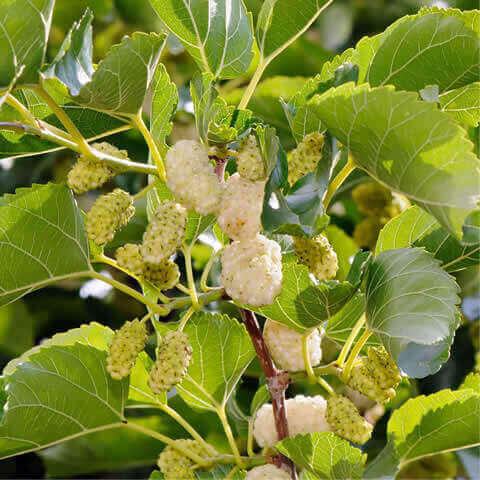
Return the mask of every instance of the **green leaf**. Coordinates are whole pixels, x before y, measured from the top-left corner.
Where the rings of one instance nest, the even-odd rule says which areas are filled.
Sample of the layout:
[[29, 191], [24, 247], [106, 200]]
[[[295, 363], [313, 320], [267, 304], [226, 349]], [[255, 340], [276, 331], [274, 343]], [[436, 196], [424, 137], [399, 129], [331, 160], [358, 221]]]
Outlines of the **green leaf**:
[[321, 13], [331, 2], [326, 0], [298, 0], [295, 4], [295, 8], [292, 8], [292, 4], [287, 0], [265, 0], [259, 13], [256, 28], [256, 37], [262, 59], [261, 62], [268, 63], [292, 43], [308, 29]]
[[0, 272], [0, 305], [5, 305], [29, 293], [50, 283], [77, 276], [86, 276], [90, 269], [88, 244], [83, 219], [70, 190], [65, 185], [47, 184], [18, 189], [14, 195], [7, 194], [0, 198], [0, 257], [2, 261]]
[[18, 365], [14, 373], [6, 378], [7, 403], [0, 427], [0, 458], [6, 458], [17, 454], [36, 450], [53, 445], [61, 441], [78, 437], [92, 432], [122, 426], [123, 412], [128, 392], [128, 380], [114, 381], [105, 370], [107, 353], [90, 346], [76, 344], [72, 346], [54, 346], [44, 347], [30, 356], [27, 361]]
[[438, 356], [445, 360], [444, 353], [452, 342], [454, 332], [458, 326], [457, 309], [459, 288], [452, 277], [440, 268], [438, 261], [422, 249], [414, 248], [400, 248], [381, 252], [370, 266], [368, 273], [366, 287], [366, 318], [369, 329], [378, 335], [386, 349], [394, 359], [399, 367], [411, 377], [424, 376], [433, 373], [440, 367]]
[[477, 126], [480, 121], [480, 82], [475, 82], [459, 88], [457, 89], [448, 91], [439, 96], [440, 105], [442, 110], [450, 114], [457, 122], [470, 126]]
[[303, 435], [298, 435], [293, 438], [287, 438], [278, 443], [275, 447], [278, 451], [291, 459], [297, 467], [303, 468], [323, 479], [361, 479], [366, 459], [366, 454], [362, 454], [361, 450], [351, 446], [348, 441], [342, 439], [331, 432], [326, 432]]
[[226, 405], [243, 373], [255, 355], [253, 347], [244, 326], [240, 324], [235, 320], [225, 315], [198, 312], [193, 315], [183, 330], [188, 336], [193, 349], [193, 358], [186, 377], [177, 387], [177, 391], [184, 400], [192, 406], [202, 409], [214, 410]]
[[54, 0], [11, 0], [0, 4], [0, 90], [9, 86], [14, 79], [20, 75], [16, 82], [23, 84], [37, 83], [38, 77], [38, 72], [43, 65], [54, 5]]
[[460, 238], [465, 218], [477, 208], [480, 160], [473, 155], [471, 142], [467, 139], [465, 131], [446, 113], [439, 111], [433, 103], [419, 101], [416, 94], [394, 91], [391, 87], [371, 88], [367, 85], [357, 86], [346, 84], [311, 99], [311, 104], [327, 127], [352, 153], [356, 163], [381, 183], [404, 194], [435, 217], [448, 231]]
[[0, 308], [0, 350], [11, 355], [19, 355], [34, 345], [34, 320], [27, 307], [24, 302], [18, 301]]
[[396, 217], [389, 221], [381, 231], [376, 246], [376, 254], [389, 249], [413, 246], [423, 247], [439, 260], [446, 271], [452, 273], [480, 263], [480, 243], [468, 246], [464, 246], [454, 237], [444, 230], [434, 218], [416, 206], [409, 208]]
[[341, 281], [346, 278], [352, 262], [359, 249], [358, 247], [351, 237], [347, 235], [344, 231], [335, 225], [329, 225], [326, 229], [324, 233], [325, 234], [337, 255], [339, 268], [337, 272], [336, 279]]
[[124, 37], [121, 43], [112, 47], [105, 59], [101, 61], [91, 78], [86, 76], [83, 84], [77, 96], [72, 94], [73, 99], [80, 104], [97, 110], [134, 115], [138, 113], [142, 106], [148, 89], [153, 79], [160, 55], [165, 44], [165, 35], [136, 32], [130, 37]]
[[460, 389], [470, 389], [476, 392], [476, 393], [480, 393], [480, 374], [476, 373], [469, 373], [459, 388]]
[[229, 475], [235, 467], [234, 465], [219, 465], [214, 471], [208, 472], [200, 472], [202, 471], [195, 472], [196, 479], [207, 480], [223, 480], [227, 478], [231, 478], [233, 480], [244, 480], [246, 476], [246, 471], [238, 471], [233, 474], [233, 476]]
[[354, 269], [355, 274], [347, 281], [341, 282], [335, 281], [321, 282], [316, 286], [310, 278], [307, 266], [291, 263], [283, 263], [283, 284], [281, 293], [272, 305], [261, 307], [247, 307], [266, 317], [283, 324], [301, 333], [305, 332], [312, 328], [318, 327], [342, 309], [345, 304], [353, 297], [359, 286], [367, 261], [364, 254], [357, 257], [357, 263]]
[[182, 0], [149, 0], [157, 13], [166, 25], [179, 39], [188, 51], [204, 71], [211, 73], [216, 78], [234, 78], [246, 72], [252, 60], [253, 32], [250, 18], [241, 0], [222, 1], [212, 4], [197, 0], [190, 1]]
[[172, 119], [177, 107], [178, 101], [178, 93], [176, 85], [171, 81], [164, 65], [160, 64], [156, 70], [152, 88], [153, 95], [151, 111], [150, 128], [151, 133], [161, 154], [165, 156], [167, 149], [166, 140], [172, 129], [173, 124]]

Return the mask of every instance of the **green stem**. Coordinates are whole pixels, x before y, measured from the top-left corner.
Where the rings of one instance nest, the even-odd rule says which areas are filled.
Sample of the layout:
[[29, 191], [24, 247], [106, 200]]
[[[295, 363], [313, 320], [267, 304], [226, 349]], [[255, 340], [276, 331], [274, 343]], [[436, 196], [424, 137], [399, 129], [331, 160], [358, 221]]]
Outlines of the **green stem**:
[[259, 82], [269, 62], [264, 60], [266, 59], [260, 58], [257, 68], [248, 85], [244, 92], [244, 93], [237, 108], [239, 109], [245, 109], [248, 105], [249, 101], [250, 101]]
[[329, 185], [323, 201], [324, 209], [326, 210], [330, 203], [334, 195], [338, 189], [350, 174], [356, 167], [352, 157], [349, 154], [348, 159], [346, 164]]
[[227, 438], [231, 449], [236, 461], [237, 465], [242, 468], [244, 467], [244, 463], [239, 451], [239, 450], [234, 438], [233, 433], [227, 419], [224, 407], [222, 406], [216, 410], [224, 429]]
[[201, 288], [203, 292], [207, 292], [213, 290], [214, 288], [215, 287], [208, 287], [207, 282], [209, 274], [215, 260], [218, 256], [221, 251], [222, 250], [218, 250], [215, 252], [213, 252], [208, 261], [202, 273], [200, 282]]
[[[330, 364], [314, 368], [313, 371], [316, 378], [326, 375], [331, 375], [340, 376], [341, 370], [337, 367], [335, 363]], [[291, 381], [294, 382], [304, 380], [308, 378], [306, 372], [291, 372], [290, 377]]]
[[247, 453], [249, 457], [253, 457], [255, 455], [254, 450], [254, 437], [253, 433], [254, 429], [254, 422], [253, 418], [249, 420], [248, 424], [248, 428], [247, 449]]
[[145, 195], [150, 191], [156, 187], [160, 182], [161, 181], [157, 180], [150, 183], [138, 192], [133, 196], [133, 201], [135, 201], [141, 198]]
[[321, 377], [316, 375], [311, 363], [309, 351], [308, 342], [309, 335], [304, 335], [302, 338], [302, 350], [303, 356], [307, 377], [310, 383], [317, 383], [321, 385], [330, 394], [334, 394], [334, 391], [328, 382]]
[[368, 330], [366, 330], [359, 339], [352, 351], [345, 364], [345, 367], [343, 372], [342, 377], [345, 383], [349, 380], [352, 368], [358, 355], [361, 351], [363, 347], [368, 340], [372, 333]]
[[179, 331], [183, 331], [184, 328], [188, 321], [191, 317], [195, 310], [193, 307], [190, 307], [189, 309], [184, 315], [181, 320], [180, 324], [178, 328]]
[[182, 292], [188, 295], [190, 295], [190, 290], [185, 286], [181, 283], [180, 282], [176, 284], [175, 287], [176, 288]]
[[182, 249], [184, 255], [187, 277], [188, 287], [190, 291], [191, 301], [193, 306], [196, 310], [200, 310], [201, 308], [199, 304], [196, 289], [192, 266], [191, 253], [191, 246], [187, 246]]
[[158, 148], [155, 141], [146, 125], [145, 124], [140, 113], [133, 117], [133, 122], [140, 132], [144, 138], [154, 159], [158, 175], [162, 181], [166, 182], [166, 174], [164, 164]]
[[156, 304], [140, 293], [132, 288], [120, 282], [92, 270], [90, 274], [92, 278], [97, 279], [109, 284], [115, 288], [130, 296], [134, 298], [145, 305], [153, 311], [153, 312], [163, 316], [167, 315], [169, 313], [170, 309], [165, 306], [163, 306]]
[[16, 98], [13, 95], [9, 94], [6, 97], [5, 102], [12, 107], [18, 112], [19, 112], [22, 117], [28, 125], [35, 126], [37, 125], [37, 120], [25, 106]]
[[352, 346], [354, 341], [364, 324], [365, 324], [366, 318], [365, 314], [363, 314], [358, 321], [357, 321], [341, 351], [337, 360], [338, 367], [343, 367], [347, 356]]

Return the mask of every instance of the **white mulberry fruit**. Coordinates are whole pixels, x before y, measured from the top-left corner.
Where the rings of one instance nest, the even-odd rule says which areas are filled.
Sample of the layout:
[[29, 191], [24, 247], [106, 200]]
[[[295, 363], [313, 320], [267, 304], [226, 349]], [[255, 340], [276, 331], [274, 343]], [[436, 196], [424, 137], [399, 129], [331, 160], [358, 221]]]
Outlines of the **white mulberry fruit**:
[[148, 337], [147, 329], [145, 323], [137, 319], [132, 321], [128, 321], [117, 331], [116, 331], [109, 349], [109, 353], [107, 359], [107, 370], [113, 379], [119, 380], [130, 375], [138, 355], [145, 347]]
[[126, 192], [120, 189], [116, 189], [107, 195], [102, 195], [97, 199], [88, 213], [86, 223], [88, 237], [97, 245], [102, 246], [113, 240], [116, 231], [127, 224], [134, 214], [135, 210], [132, 197]]
[[[305, 370], [305, 365], [303, 355], [303, 335], [288, 327], [280, 323], [267, 319], [264, 326], [263, 335], [269, 351], [276, 365], [280, 368], [293, 372]], [[315, 329], [309, 334], [308, 341], [308, 348], [311, 365], [315, 366], [319, 364], [322, 358], [321, 341], [320, 331]]]
[[168, 332], [159, 344], [157, 349], [156, 360], [150, 374], [149, 385], [153, 392], [157, 394], [168, 391], [181, 381], [186, 374], [192, 357], [193, 352], [188, 337], [185, 333], [178, 331]]
[[215, 173], [214, 168], [209, 159], [207, 150], [204, 146], [197, 142], [192, 140], [181, 140], [174, 145], [168, 152], [165, 159], [166, 168], [167, 184], [177, 200], [185, 206], [188, 210], [192, 210], [203, 215], [214, 213], [217, 211], [221, 201], [222, 187]]
[[262, 227], [261, 220], [265, 183], [245, 180], [237, 173], [227, 179], [220, 209], [217, 220], [220, 227], [227, 236], [234, 240], [240, 240], [252, 238], [261, 231]]
[[283, 470], [274, 465], [270, 464], [266, 464], [266, 465], [255, 467], [247, 472], [245, 480], [290, 480], [291, 478], [289, 474]]
[[136, 244], [126, 244], [123, 246], [118, 248], [115, 253], [116, 258], [119, 266], [138, 276], [142, 274], [143, 270], [143, 261], [140, 250], [140, 246]]
[[244, 178], [253, 181], [264, 180], [266, 179], [266, 175], [263, 158], [259, 148], [258, 147], [256, 137], [253, 135], [249, 135], [239, 144], [237, 159], [237, 172]]
[[222, 267], [221, 282], [229, 296], [238, 303], [256, 306], [271, 305], [282, 290], [282, 267], [280, 246], [276, 242], [258, 234], [254, 238], [242, 241], [236, 241], [225, 247], [222, 256]]
[[[196, 478], [194, 472], [195, 462], [191, 459], [179, 451], [173, 446], [168, 445], [161, 453], [158, 459], [157, 463], [166, 480], [192, 480]], [[208, 453], [199, 442], [189, 439], [180, 439], [173, 442], [177, 445], [187, 449], [201, 457], [207, 457]]]
[[333, 395], [328, 399], [327, 404], [326, 416], [329, 424], [338, 435], [356, 444], [363, 444], [367, 442], [371, 435], [373, 428], [359, 413], [354, 404], [347, 398], [341, 395]]
[[[299, 434], [305, 434], [319, 432], [332, 431], [326, 419], [326, 414], [327, 402], [322, 396], [318, 395], [311, 397], [306, 397], [302, 395], [298, 395], [293, 398], [286, 400], [286, 408], [289, 431], [289, 436], [294, 437]], [[258, 411], [254, 423], [254, 436], [257, 442], [260, 447], [269, 447], [275, 445], [278, 441], [274, 420], [272, 404], [264, 404]]]
[[167, 290], [174, 287], [178, 283], [180, 276], [180, 272], [177, 264], [168, 258], [160, 263], [151, 264], [153, 263], [143, 263], [142, 273], [143, 277], [153, 283], [158, 288], [161, 290]]
[[150, 221], [143, 236], [143, 242], [141, 248], [141, 253], [144, 261], [150, 263], [159, 263], [169, 258], [181, 246], [185, 233], [187, 217], [187, 213], [184, 207], [170, 200], [163, 200], [158, 206], [153, 217]]
[[325, 235], [319, 235], [311, 240], [305, 237], [294, 237], [293, 243], [295, 252], [300, 262], [306, 265], [316, 278], [320, 281], [334, 279], [338, 270], [338, 261], [337, 256]]
[[290, 151], [287, 156], [289, 173], [288, 176], [288, 180], [291, 186], [295, 183], [303, 176], [315, 170], [322, 157], [322, 150], [324, 142], [324, 136], [317, 132], [312, 132], [304, 137], [303, 139], [294, 150]]

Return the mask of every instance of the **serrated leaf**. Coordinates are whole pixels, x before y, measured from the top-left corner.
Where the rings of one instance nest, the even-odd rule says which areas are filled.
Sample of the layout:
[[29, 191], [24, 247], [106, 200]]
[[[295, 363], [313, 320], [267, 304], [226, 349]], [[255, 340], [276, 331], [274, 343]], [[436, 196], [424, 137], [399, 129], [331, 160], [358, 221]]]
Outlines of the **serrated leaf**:
[[198, 312], [193, 315], [183, 330], [188, 336], [193, 349], [193, 359], [186, 376], [177, 387], [177, 391], [184, 400], [192, 406], [202, 409], [213, 410], [226, 405], [243, 373], [255, 355], [253, 347], [244, 326], [240, 324], [235, 320], [225, 315]]
[[253, 33], [250, 18], [241, 0], [235, 0], [215, 2], [206, 2], [198, 0], [166, 0], [150, 0], [158, 15], [166, 25], [179, 39], [188, 51], [204, 71], [211, 73], [216, 78], [234, 78], [246, 72], [252, 60]]
[[0, 428], [0, 459], [28, 451], [32, 451], [93, 432], [122, 426], [123, 412], [128, 392], [128, 380], [116, 381], [109, 376], [106, 370], [106, 352], [79, 343], [72, 346], [48, 346], [31, 355], [26, 362], [18, 365], [14, 373], [6, 378], [6, 388], [8, 399]]
[[460, 389], [470, 389], [474, 391], [475, 392], [480, 394], [480, 374], [478, 373], [471, 373], [467, 375], [467, 376], [464, 380], [459, 388]]
[[[415, 364], [411, 360], [418, 360], [419, 366], [430, 373], [439, 368], [438, 357], [449, 347], [458, 324], [457, 309], [459, 288], [452, 277], [440, 268], [438, 261], [422, 249], [414, 248], [400, 248], [381, 252], [372, 263], [368, 272], [366, 286], [366, 318], [369, 329], [378, 335], [387, 350], [401, 368], [411, 377], [421, 376]], [[419, 351], [416, 356], [413, 350]]]
[[151, 133], [161, 154], [165, 156], [167, 149], [166, 140], [172, 129], [173, 124], [172, 119], [177, 107], [178, 101], [178, 93], [176, 85], [171, 81], [164, 65], [160, 64], [155, 72], [155, 76], [152, 85], [153, 95], [151, 111], [150, 128]]
[[361, 479], [366, 459], [366, 454], [362, 454], [361, 450], [351, 446], [348, 441], [342, 439], [331, 432], [325, 432], [303, 435], [298, 435], [293, 438], [287, 438], [276, 444], [275, 448], [294, 462], [297, 467], [303, 468], [323, 479]]
[[480, 243], [468, 246], [462, 246], [458, 240], [441, 227], [435, 219], [417, 206], [412, 206], [396, 217], [389, 221], [381, 231], [376, 244], [376, 254], [389, 249], [413, 246], [423, 247], [442, 263], [442, 267], [448, 272], [452, 273], [480, 263]]
[[261, 62], [269, 63], [274, 58], [278, 55], [308, 29], [320, 14], [331, 2], [326, 0], [298, 0], [295, 4], [294, 10], [291, 4], [288, 0], [266, 0], [263, 4], [258, 16], [256, 27], [256, 37], [262, 59]]
[[357, 260], [358, 266], [358, 276], [350, 281], [339, 282], [335, 281], [320, 282], [317, 286], [312, 281], [307, 267], [293, 263], [283, 263], [283, 284], [281, 293], [270, 306], [258, 307], [247, 307], [266, 317], [283, 324], [301, 333], [305, 332], [312, 328], [318, 327], [342, 309], [345, 304], [353, 297], [358, 288], [365, 264], [365, 258], [360, 256]]
[[17, 82], [23, 84], [36, 84], [38, 79], [38, 72], [44, 61], [55, 0], [12, 0], [1, 4], [0, 11], [0, 87], [8, 87], [17, 76]]
[[477, 126], [480, 121], [480, 82], [475, 82], [459, 88], [457, 89], [448, 91], [439, 96], [440, 105], [442, 110], [450, 114], [457, 122], [470, 126]]
[[101, 61], [92, 76], [84, 79], [84, 83], [77, 96], [72, 94], [73, 99], [82, 105], [95, 109], [115, 113], [134, 115], [138, 113], [142, 106], [148, 89], [153, 79], [160, 55], [165, 44], [165, 35], [136, 32], [130, 37], [124, 37], [121, 43], [111, 48], [105, 59]]
[[86, 275], [90, 269], [88, 244], [83, 219], [70, 190], [64, 185], [48, 184], [19, 189], [12, 195], [8, 194], [0, 198], [0, 255], [2, 268], [0, 270], [0, 305], [5, 305], [47, 284], [72, 277]]
[[448, 231], [460, 238], [465, 219], [472, 211], [477, 209], [480, 160], [472, 152], [472, 145], [465, 133], [450, 116], [438, 110], [432, 103], [419, 101], [416, 94], [405, 92], [396, 92], [391, 87], [371, 88], [367, 85], [357, 86], [346, 84], [311, 99], [311, 103], [328, 129], [351, 151], [356, 163], [378, 181], [404, 194], [435, 217]]

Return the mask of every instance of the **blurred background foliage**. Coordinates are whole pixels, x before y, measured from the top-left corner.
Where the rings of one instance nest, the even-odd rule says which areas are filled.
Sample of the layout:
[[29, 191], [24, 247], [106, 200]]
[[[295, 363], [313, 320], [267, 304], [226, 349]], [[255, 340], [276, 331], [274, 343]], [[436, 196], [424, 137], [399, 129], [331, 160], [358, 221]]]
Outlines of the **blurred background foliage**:
[[[478, 0], [426, 1], [421, 0], [336, 0], [305, 35], [272, 62], [249, 106], [257, 115], [276, 127], [286, 149], [294, 147], [281, 106], [276, 99], [279, 95], [287, 99], [305, 83], [305, 78], [317, 74], [324, 62], [355, 43], [364, 36], [381, 32], [399, 17], [416, 12], [421, 6], [437, 5], [471, 10], [479, 7]], [[73, 281], [38, 291], [0, 310], [0, 366], [50, 335], [94, 321], [116, 328], [125, 321], [143, 313], [141, 305], [95, 280], [80, 284]], [[73, 478], [147, 478], [161, 446], [148, 438], [120, 438], [117, 432], [86, 437], [59, 445], [38, 454], [33, 453], [0, 462], [0, 478], [74, 477]], [[122, 37], [136, 31], [162, 31], [162, 24], [147, 0], [57, 0], [47, 56], [52, 60], [72, 23], [80, 18], [88, 6], [94, 13], [94, 61], [100, 61], [112, 45], [118, 43]], [[467, 269], [455, 275], [462, 288], [463, 326], [457, 332], [451, 358], [436, 375], [417, 382], [405, 383], [392, 405], [387, 406], [387, 414], [376, 425], [374, 438], [365, 446], [370, 455], [378, 451], [384, 443], [389, 408], [397, 407], [411, 396], [431, 393], [447, 387], [457, 388], [467, 372], [479, 365], [479, 269]], [[7, 159], [0, 160], [0, 194], [13, 193], [17, 187], [30, 186], [32, 183], [62, 182], [75, 159], [73, 152], [62, 151], [10, 161]], [[174, 37], [170, 36], [162, 61], [179, 89], [180, 100], [170, 144], [182, 138], [196, 138], [188, 85], [196, 66]], [[341, 265], [358, 249], [351, 238], [355, 227], [363, 218], [351, 197], [351, 188], [364, 180], [361, 173], [354, 174], [342, 188], [332, 209], [332, 223], [338, 227], [329, 227], [329, 236], [339, 255]], [[401, 478], [480, 478], [478, 451], [445, 454], [413, 466]], [[119, 232], [108, 248], [107, 253], [127, 241], [140, 241], [147, 221], [145, 204], [137, 201], [137, 213], [127, 228]], [[137, 131], [119, 133], [105, 140], [127, 151], [134, 161], [147, 161], [148, 150]], [[172, 399], [173, 404], [221, 450], [222, 438], [216, 438], [216, 417], [187, 410], [178, 398]], [[247, 412], [249, 402], [258, 385], [259, 366], [253, 362], [237, 396], [238, 404]], [[216, 241], [214, 235], [203, 234], [201, 242], [194, 248], [194, 266], [198, 275], [208, 260]], [[248, 76], [221, 83], [220, 92], [230, 103], [237, 103]], [[136, 174], [119, 175], [104, 190], [117, 186], [135, 193], [144, 184], [145, 178]], [[176, 428], [168, 419], [143, 412], [144, 421], [157, 429], [168, 429], [170, 433]], [[96, 192], [79, 197], [80, 206], [87, 210], [95, 198]], [[305, 384], [295, 385], [295, 392], [318, 393], [320, 388]], [[263, 0], [244, 0], [255, 17]], [[236, 311], [229, 303], [212, 307], [236, 316]], [[241, 421], [233, 417], [241, 443], [245, 432]], [[214, 282], [219, 273], [218, 265], [210, 273]], [[323, 345], [326, 357], [331, 345]], [[478, 131], [472, 132], [472, 138], [478, 138]]]

